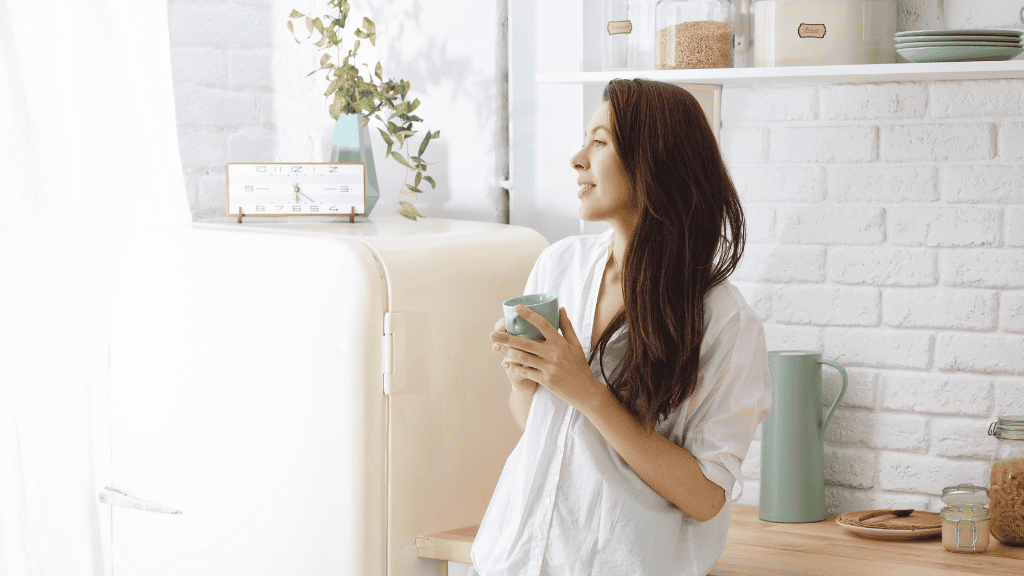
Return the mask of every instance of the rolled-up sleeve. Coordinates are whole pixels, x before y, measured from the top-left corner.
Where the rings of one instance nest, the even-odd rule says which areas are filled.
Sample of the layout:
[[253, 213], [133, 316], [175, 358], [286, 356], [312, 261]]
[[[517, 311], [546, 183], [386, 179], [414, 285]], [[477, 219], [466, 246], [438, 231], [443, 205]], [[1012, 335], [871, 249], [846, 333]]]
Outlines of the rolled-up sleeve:
[[685, 429], [685, 448], [695, 457], [706, 477], [730, 493], [741, 472], [741, 466], [756, 432], [757, 426], [767, 418], [771, 407], [772, 389], [763, 326], [748, 307], [741, 306], [717, 325], [709, 326], [702, 346], [700, 371], [702, 384], [691, 400], [696, 400], [691, 416], [680, 414], [687, 422], [680, 422], [680, 428]]

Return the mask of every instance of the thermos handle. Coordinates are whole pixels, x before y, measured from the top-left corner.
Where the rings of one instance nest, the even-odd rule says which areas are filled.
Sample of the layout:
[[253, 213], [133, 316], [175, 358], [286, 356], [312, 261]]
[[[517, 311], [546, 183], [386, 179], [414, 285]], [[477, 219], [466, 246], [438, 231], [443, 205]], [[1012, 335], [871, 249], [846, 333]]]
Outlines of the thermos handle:
[[824, 360], [819, 361], [823, 364], [827, 364], [837, 369], [841, 375], [842, 381], [841, 388], [838, 395], [826, 414], [821, 426], [821, 432], [823, 433], [836, 407], [844, 395], [847, 388], [848, 380], [848, 374], [844, 367], [834, 361]]

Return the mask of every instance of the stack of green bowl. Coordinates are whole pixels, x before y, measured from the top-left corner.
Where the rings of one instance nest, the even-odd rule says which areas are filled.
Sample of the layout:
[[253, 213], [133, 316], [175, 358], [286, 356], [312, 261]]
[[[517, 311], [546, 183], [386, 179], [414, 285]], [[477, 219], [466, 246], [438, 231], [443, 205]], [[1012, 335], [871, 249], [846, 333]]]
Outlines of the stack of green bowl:
[[1010, 60], [1024, 52], [1021, 31], [1008, 29], [961, 29], [957, 30], [920, 30], [899, 32], [895, 34], [896, 52], [911, 62], [953, 62]]

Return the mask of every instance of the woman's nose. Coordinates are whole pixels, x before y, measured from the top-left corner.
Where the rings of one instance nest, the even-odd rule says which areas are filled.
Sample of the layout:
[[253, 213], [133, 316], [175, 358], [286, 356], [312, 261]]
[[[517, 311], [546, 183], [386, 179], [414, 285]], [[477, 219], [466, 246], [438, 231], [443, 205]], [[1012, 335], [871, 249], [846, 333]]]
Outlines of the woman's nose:
[[570, 163], [573, 169], [580, 170], [585, 169], [585, 150], [581, 149], [575, 154], [570, 158]]

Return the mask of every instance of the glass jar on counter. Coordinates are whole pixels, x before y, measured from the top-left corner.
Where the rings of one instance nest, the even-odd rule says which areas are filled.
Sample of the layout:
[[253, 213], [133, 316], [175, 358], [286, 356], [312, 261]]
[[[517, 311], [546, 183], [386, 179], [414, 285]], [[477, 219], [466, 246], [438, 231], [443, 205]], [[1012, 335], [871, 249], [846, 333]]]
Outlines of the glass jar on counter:
[[987, 550], [989, 543], [989, 498], [986, 488], [965, 484], [945, 488], [940, 499], [947, 505], [939, 512], [942, 523], [942, 540], [944, 548], [950, 552], [965, 553], [981, 553]]
[[712, 68], [724, 68], [732, 66], [732, 6], [728, 0], [660, 0], [656, 10], [657, 69]]
[[1024, 546], [1024, 416], [1001, 417], [990, 425], [988, 434], [996, 437], [997, 443], [991, 459], [990, 470], [990, 487], [989, 492], [991, 517], [989, 526], [992, 535], [1003, 544], [1017, 546]]

